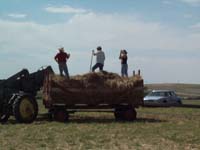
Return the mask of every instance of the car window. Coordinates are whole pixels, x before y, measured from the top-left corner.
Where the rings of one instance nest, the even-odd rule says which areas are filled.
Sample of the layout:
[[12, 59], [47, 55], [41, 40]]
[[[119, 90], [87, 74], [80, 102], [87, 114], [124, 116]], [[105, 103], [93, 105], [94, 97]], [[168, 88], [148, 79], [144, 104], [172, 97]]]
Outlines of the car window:
[[165, 96], [167, 97], [171, 95], [170, 94], [169, 92], [165, 92]]
[[151, 96], [165, 96], [165, 92], [152, 92], [148, 95]]
[[172, 92], [168, 92], [168, 96], [173, 96], [173, 93]]
[[176, 96], [175, 92], [171, 92], [172, 96]]
[[171, 91], [165, 92], [166, 91], [161, 92], [163, 91], [155, 91], [157, 92], [152, 92], [147, 95], [150, 96], [159, 96], [163, 97], [176, 96], [175, 92]]

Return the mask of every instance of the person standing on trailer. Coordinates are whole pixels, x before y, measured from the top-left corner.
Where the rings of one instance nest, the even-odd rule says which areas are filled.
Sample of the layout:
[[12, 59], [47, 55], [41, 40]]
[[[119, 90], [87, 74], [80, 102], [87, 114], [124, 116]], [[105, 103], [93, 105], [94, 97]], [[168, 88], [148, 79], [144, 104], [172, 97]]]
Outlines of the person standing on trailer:
[[102, 47], [100, 46], [97, 47], [97, 51], [95, 54], [94, 50], [92, 51], [94, 56], [96, 56], [96, 63], [92, 68], [92, 72], [94, 72], [98, 67], [100, 71], [104, 71], [103, 70], [105, 58], [105, 54], [102, 50]]
[[70, 54], [68, 54], [65, 52], [64, 51], [64, 47], [62, 47], [57, 50], [59, 50], [59, 54], [58, 52], [56, 56], [55, 55], [55, 60], [58, 64], [61, 77], [62, 76], [64, 76], [63, 74], [63, 70], [64, 72], [66, 77], [69, 79], [69, 74], [67, 65], [67, 61], [70, 57]]
[[128, 61], [127, 51], [126, 50], [122, 50], [121, 49], [119, 58], [121, 61], [121, 76], [124, 77], [128, 77], [128, 68], [127, 59]]

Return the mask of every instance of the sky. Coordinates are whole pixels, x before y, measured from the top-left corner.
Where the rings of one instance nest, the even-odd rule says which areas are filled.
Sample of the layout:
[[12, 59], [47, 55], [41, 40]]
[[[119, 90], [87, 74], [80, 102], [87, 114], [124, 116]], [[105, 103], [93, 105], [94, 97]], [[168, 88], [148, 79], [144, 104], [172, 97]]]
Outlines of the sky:
[[[37, 71], [42, 66], [46, 66], [51, 65], [56, 73], [58, 73], [58, 67], [54, 59], [59, 47], [64, 47], [66, 52], [71, 54], [71, 58], [68, 61], [68, 67], [71, 75], [81, 74], [89, 72], [91, 53], [98, 46], [102, 46], [104, 53], [105, 51], [106, 59], [104, 69], [111, 72], [120, 73], [121, 66], [119, 58], [119, 53], [121, 49], [126, 49], [128, 52], [129, 75], [132, 75], [133, 70], [141, 70], [145, 83], [193, 83], [200, 84], [200, 10], [200, 0], [103, 0], [42, 0], [38, 1], [30, 0], [0, 0], [0, 79], [5, 79], [26, 67], [31, 72]], [[94, 58], [93, 64], [96, 62]]]

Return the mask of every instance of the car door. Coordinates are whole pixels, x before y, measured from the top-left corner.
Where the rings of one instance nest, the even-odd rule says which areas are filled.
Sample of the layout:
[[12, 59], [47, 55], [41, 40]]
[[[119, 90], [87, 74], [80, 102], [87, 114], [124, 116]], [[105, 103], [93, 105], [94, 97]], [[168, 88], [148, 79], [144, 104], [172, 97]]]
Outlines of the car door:
[[170, 97], [169, 95], [170, 99], [170, 104], [172, 105], [176, 103], [176, 96], [174, 92], [172, 91], [169, 92]]

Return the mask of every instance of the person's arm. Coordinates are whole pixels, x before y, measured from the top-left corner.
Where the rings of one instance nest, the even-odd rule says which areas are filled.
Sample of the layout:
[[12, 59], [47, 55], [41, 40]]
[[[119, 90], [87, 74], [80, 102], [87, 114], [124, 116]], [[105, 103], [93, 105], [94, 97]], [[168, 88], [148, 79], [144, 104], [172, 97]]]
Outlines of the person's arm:
[[120, 52], [119, 59], [122, 59], [122, 49]]
[[119, 59], [122, 59], [121, 54], [120, 52]]
[[66, 58], [69, 59], [70, 58], [70, 54], [67, 54], [66, 52]]
[[97, 52], [96, 54], [94, 50], [92, 50], [93, 55], [96, 56], [97, 54]]
[[58, 61], [58, 53], [54, 58], [57, 63]]
[[103, 57], [104, 61], [106, 58], [105, 57], [105, 53], [103, 53]]

